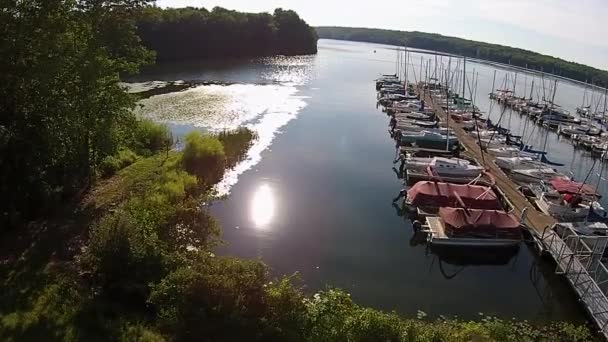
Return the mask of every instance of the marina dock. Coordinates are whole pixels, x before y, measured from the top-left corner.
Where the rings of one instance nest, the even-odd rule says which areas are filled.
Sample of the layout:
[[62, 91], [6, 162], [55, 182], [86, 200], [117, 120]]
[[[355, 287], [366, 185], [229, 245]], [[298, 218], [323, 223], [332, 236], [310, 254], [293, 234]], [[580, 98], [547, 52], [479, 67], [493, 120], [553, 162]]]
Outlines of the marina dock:
[[[476, 161], [481, 165], [494, 177], [496, 184], [512, 204], [514, 213], [522, 218], [522, 224], [526, 226], [533, 237], [540, 253], [551, 257], [556, 263], [555, 273], [563, 276], [567, 281], [577, 296], [582, 306], [603, 337], [608, 340], [608, 269], [602, 260], [608, 245], [608, 236], [581, 234], [570, 226], [558, 231], [552, 229], [558, 222], [553, 218], [537, 210], [518, 189], [518, 185], [505, 174], [495, 162], [495, 157], [491, 153], [483, 152], [476, 140], [448, 115], [441, 104], [437, 103], [429, 94], [425, 94], [423, 89], [419, 86], [418, 91], [422, 98], [433, 106], [435, 113], [445, 126], [456, 135], [464, 149], [463, 155]], [[428, 221], [432, 223], [429, 228], [434, 231], [440, 226], [440, 220], [433, 218]]]
[[[413, 226], [427, 234], [427, 243], [432, 246], [454, 246], [456, 253], [462, 254], [473, 248], [484, 248], [496, 253], [500, 247], [527, 243], [555, 262], [555, 273], [564, 277], [600, 334], [608, 340], [608, 219], [607, 212], [599, 203], [598, 183], [594, 189], [586, 183], [595, 163], [581, 183], [554, 169], [564, 165], [547, 160], [546, 139], [541, 152], [524, 142], [524, 136], [512, 135], [509, 127], [501, 127], [502, 113], [496, 125], [481, 117], [481, 112], [475, 104], [476, 92], [469, 87], [470, 99], [466, 99], [466, 58], [462, 58], [462, 74], [457, 66], [453, 73], [449, 61], [447, 65], [435, 63], [433, 71], [431, 58], [426, 64], [424, 78], [420, 68], [420, 77], [413, 83], [408, 82], [407, 67], [402, 82], [401, 74], [385, 75], [376, 81], [379, 102], [391, 118], [391, 135], [396, 141], [402, 162], [399, 173], [405, 175], [404, 184], [413, 186], [399, 194], [407, 193], [406, 202], [425, 223], [415, 220]], [[562, 111], [556, 111], [555, 99], [556, 81], [550, 91], [553, 95], [550, 102], [544, 101], [542, 106], [522, 97], [513, 97], [514, 90], [504, 91], [500, 97], [496, 93], [493, 79], [490, 98], [521, 113], [529, 113], [536, 123], [553, 128], [571, 138], [582, 132], [583, 142], [596, 143], [602, 129], [592, 126], [579, 125], [581, 121]], [[529, 232], [531, 238], [524, 239], [519, 229]], [[490, 186], [479, 181], [484, 177], [491, 179]], [[498, 206], [494, 201], [497, 197], [504, 199]], [[494, 195], [482, 199], [482, 195], [490, 192]], [[482, 171], [469, 182], [477, 169]], [[585, 193], [595, 197], [584, 200]], [[562, 122], [570, 122], [579, 126], [566, 125]], [[451, 142], [453, 135], [457, 140], [456, 145]], [[407, 66], [407, 49], [404, 51]], [[555, 125], [557, 119], [564, 121]]]
[[[440, 119], [457, 137], [466, 150], [464, 154], [471, 158], [475, 159], [479, 164], [484, 166], [487, 170], [496, 180], [496, 184], [504, 193], [511, 202], [518, 215], [521, 216], [525, 208], [529, 208], [526, 212], [525, 223], [527, 227], [533, 230], [537, 235], [542, 235], [545, 229], [558, 222], [554, 219], [536, 210], [520, 191], [517, 190], [517, 185], [495, 164], [493, 155], [486, 153], [482, 153], [481, 149], [476, 140], [472, 137], [459, 125], [447, 115], [441, 104], [434, 103], [432, 97], [427, 94], [424, 98], [426, 102], [432, 104], [436, 114]], [[424, 93], [423, 89], [419, 89], [420, 94]]]

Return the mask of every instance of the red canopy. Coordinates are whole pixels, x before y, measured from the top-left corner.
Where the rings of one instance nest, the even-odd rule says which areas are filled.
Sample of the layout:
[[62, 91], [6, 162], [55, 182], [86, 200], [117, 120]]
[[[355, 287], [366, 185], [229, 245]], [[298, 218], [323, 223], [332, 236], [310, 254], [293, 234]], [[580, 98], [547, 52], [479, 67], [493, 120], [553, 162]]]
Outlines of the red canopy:
[[596, 192], [591, 185], [577, 182], [566, 179], [556, 178], [552, 180], [551, 179], [550, 183], [553, 188], [560, 193], [565, 194], [569, 193], [570, 194], [593, 195], [600, 197]]
[[467, 208], [502, 210], [503, 208], [494, 191], [490, 188], [485, 186], [456, 184], [427, 181], [419, 181], [408, 192], [408, 197], [413, 206], [428, 207], [460, 207], [458, 197], [459, 197]]
[[439, 209], [439, 215], [444, 222], [447, 228], [457, 231], [465, 230], [470, 231], [476, 230], [511, 231], [520, 230], [520, 221], [513, 215], [503, 211], [493, 210], [467, 209], [443, 207]]

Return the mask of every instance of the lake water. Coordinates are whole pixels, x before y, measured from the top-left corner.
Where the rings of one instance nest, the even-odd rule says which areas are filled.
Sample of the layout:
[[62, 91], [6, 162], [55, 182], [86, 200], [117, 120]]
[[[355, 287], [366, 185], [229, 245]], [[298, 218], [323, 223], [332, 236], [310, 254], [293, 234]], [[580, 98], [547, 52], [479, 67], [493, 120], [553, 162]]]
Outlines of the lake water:
[[[218, 249], [219, 254], [262, 259], [276, 275], [299, 273], [309, 292], [331, 286], [347, 289], [358, 303], [411, 316], [421, 310], [433, 317], [441, 315], [477, 319], [480, 314], [537, 321], [562, 320], [581, 322], [585, 317], [564, 280], [553, 274], [554, 265], [537, 257], [526, 245], [496, 265], [481, 265], [468, 259], [450, 258], [430, 251], [416, 239], [411, 224], [391, 202], [403, 185], [392, 169], [396, 146], [387, 133], [388, 118], [377, 107], [373, 80], [381, 74], [395, 72], [395, 52], [388, 46], [327, 40], [320, 40], [318, 55], [314, 56], [162, 66], [148, 71], [133, 81], [222, 81], [230, 84], [195, 87], [184, 91], [156, 96], [143, 101], [139, 113], [169, 123], [178, 137], [191, 129], [215, 130], [246, 126], [260, 134], [246, 160], [230, 171], [218, 189], [228, 199], [212, 204], [212, 210], [223, 226], [224, 246]], [[564, 163], [581, 180], [594, 163], [592, 159], [552, 133], [536, 127], [528, 143], [542, 149], [546, 137], [550, 158]], [[468, 62], [467, 69], [471, 77], [479, 73], [476, 104], [487, 112], [491, 106], [486, 94], [492, 89], [493, 67]], [[560, 81], [555, 101], [573, 111], [581, 103], [584, 89], [578, 85]], [[506, 112], [502, 122], [520, 133], [527, 122], [517, 114]], [[520, 73], [517, 86], [520, 93], [532, 81]], [[507, 70], [499, 69], [496, 78], [497, 89]], [[491, 116], [497, 121], [500, 109], [494, 106]], [[419, 55], [413, 55], [412, 60], [420, 60]], [[534, 126], [529, 124], [526, 136]], [[410, 67], [418, 71], [416, 62]]]

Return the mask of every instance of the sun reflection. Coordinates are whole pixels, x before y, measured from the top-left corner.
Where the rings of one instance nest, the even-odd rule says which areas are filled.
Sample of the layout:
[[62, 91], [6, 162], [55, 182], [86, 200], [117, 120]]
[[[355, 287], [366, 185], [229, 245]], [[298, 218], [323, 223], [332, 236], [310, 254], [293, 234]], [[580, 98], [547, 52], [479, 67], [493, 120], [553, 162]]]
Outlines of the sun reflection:
[[250, 210], [251, 219], [257, 228], [264, 228], [270, 223], [274, 216], [275, 208], [275, 200], [274, 195], [270, 186], [266, 184], [262, 184], [255, 192], [252, 199]]

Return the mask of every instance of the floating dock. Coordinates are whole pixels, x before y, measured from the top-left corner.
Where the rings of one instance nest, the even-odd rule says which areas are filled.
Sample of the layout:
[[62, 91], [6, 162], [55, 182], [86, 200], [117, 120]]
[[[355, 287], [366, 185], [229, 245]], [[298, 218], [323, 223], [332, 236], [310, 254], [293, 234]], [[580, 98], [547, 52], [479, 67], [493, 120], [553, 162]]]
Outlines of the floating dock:
[[556, 263], [555, 273], [565, 277], [579, 298], [581, 303], [601, 334], [608, 340], [608, 270], [601, 260], [608, 244], [608, 236], [592, 236], [580, 235], [570, 228], [557, 232], [551, 228], [557, 223], [555, 219], [537, 210], [518, 189], [518, 185], [507, 176], [495, 163], [495, 157], [489, 153], [483, 153], [475, 138], [471, 136], [450, 117], [440, 105], [420, 87], [419, 91], [423, 98], [435, 108], [437, 117], [458, 136], [460, 142], [466, 149], [464, 155], [474, 159], [481, 165], [495, 178], [496, 184], [512, 204], [515, 213], [521, 216], [525, 213], [522, 222], [528, 229], [534, 238], [540, 251], [552, 257]]
[[[445, 125], [458, 137], [460, 144], [464, 146], [465, 150], [464, 154], [471, 158], [475, 159], [478, 163], [486, 168], [486, 172], [490, 173], [495, 179], [497, 185], [504, 193], [513, 205], [514, 213], [521, 216], [525, 208], [527, 208], [525, 220], [525, 224], [529, 229], [533, 230], [540, 235], [549, 227], [558, 222], [551, 217], [537, 211], [533, 206], [518, 189], [518, 185], [509, 178], [494, 162], [494, 156], [488, 153], [482, 153], [481, 149], [476, 140], [472, 137], [450, 117], [446, 113], [440, 104], [439, 107], [428, 94], [424, 95], [425, 100], [432, 104], [436, 114]], [[422, 89], [419, 90], [424, 93]]]

